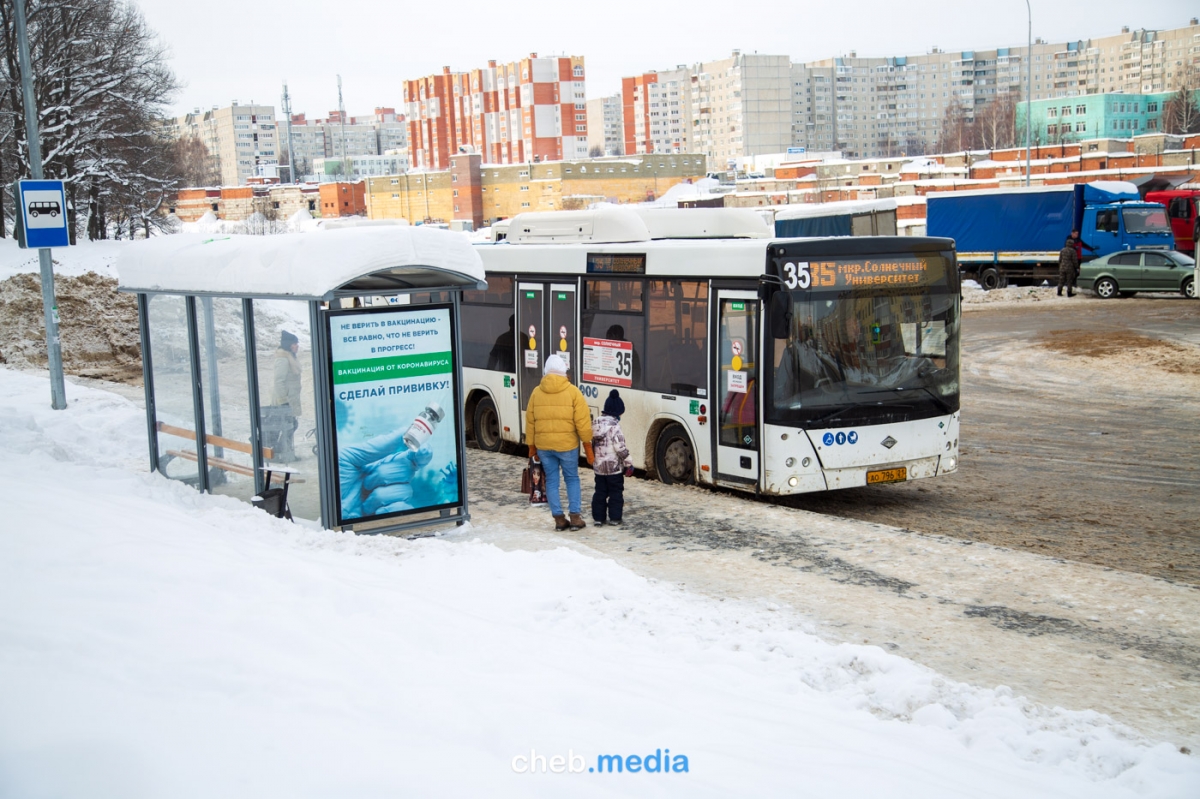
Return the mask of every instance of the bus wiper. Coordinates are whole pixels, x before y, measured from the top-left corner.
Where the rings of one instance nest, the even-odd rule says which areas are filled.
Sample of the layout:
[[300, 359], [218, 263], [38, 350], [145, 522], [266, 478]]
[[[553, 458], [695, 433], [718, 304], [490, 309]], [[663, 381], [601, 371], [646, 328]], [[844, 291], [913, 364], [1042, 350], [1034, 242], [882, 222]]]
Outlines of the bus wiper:
[[830, 421], [839, 417], [853, 408], [855, 406], [845, 406], [847, 407], [840, 408], [832, 412], [817, 418], [808, 423], [810, 427], [815, 427], [819, 425], [823, 422]]
[[953, 412], [952, 407], [944, 400], [935, 394], [932, 390], [925, 386], [914, 386], [912, 387], [900, 387], [870, 391], [860, 391], [859, 394], [890, 393], [918, 390], [923, 391], [930, 396], [940, 411], [948, 414]]

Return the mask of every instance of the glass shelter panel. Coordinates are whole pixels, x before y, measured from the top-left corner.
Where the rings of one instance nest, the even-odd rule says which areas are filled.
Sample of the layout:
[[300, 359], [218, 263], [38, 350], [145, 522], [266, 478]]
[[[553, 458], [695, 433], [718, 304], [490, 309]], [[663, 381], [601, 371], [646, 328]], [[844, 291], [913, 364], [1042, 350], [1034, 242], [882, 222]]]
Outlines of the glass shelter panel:
[[151, 295], [148, 299], [148, 322], [158, 453], [158, 468], [164, 475], [196, 486], [199, 482], [199, 475], [189, 349], [186, 302], [182, 295]]
[[213, 493], [231, 495], [248, 502], [255, 494], [254, 463], [251, 446], [249, 389], [246, 362], [245, 333], [242, 303], [240, 299], [201, 297], [196, 302], [202, 389], [204, 404], [209, 484]]
[[263, 446], [271, 450], [271, 458], [264, 457], [267, 466], [284, 466], [295, 470], [288, 495], [289, 505], [294, 516], [315, 520], [320, 519], [320, 502], [312, 365], [309, 307], [305, 301], [257, 300], [253, 304], [259, 389], [260, 425]]

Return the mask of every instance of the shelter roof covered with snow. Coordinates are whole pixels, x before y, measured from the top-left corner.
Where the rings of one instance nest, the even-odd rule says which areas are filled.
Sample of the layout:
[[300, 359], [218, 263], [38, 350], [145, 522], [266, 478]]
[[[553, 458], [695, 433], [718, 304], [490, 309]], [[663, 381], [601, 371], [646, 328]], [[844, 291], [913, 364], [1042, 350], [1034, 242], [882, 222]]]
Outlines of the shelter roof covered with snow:
[[192, 294], [260, 298], [328, 300], [338, 295], [384, 294], [399, 291], [483, 287], [484, 279], [483, 263], [466, 238], [456, 233], [426, 227], [382, 226], [283, 234], [270, 236], [182, 234], [160, 237], [130, 245], [117, 261], [120, 290], [130, 292]]

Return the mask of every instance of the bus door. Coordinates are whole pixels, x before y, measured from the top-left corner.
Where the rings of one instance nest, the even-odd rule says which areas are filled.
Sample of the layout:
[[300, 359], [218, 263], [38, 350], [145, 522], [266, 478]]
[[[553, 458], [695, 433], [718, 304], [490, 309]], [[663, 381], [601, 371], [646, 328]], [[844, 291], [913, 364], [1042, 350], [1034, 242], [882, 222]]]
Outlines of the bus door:
[[557, 354], [567, 361], [568, 369], [567, 377], [574, 384], [578, 384], [579, 355], [578, 350], [578, 318], [577, 289], [576, 284], [520, 281], [518, 285], [517, 312], [517, 325], [521, 346], [517, 367], [521, 431], [525, 426], [525, 412], [530, 396], [541, 380], [545, 361], [551, 354]]
[[713, 400], [720, 403], [713, 409], [718, 421], [715, 429], [716, 443], [715, 483], [744, 487], [758, 485], [761, 429], [760, 417], [759, 304], [756, 292], [718, 289], [717, 293], [718, 325], [717, 368], [713, 371], [717, 379]]

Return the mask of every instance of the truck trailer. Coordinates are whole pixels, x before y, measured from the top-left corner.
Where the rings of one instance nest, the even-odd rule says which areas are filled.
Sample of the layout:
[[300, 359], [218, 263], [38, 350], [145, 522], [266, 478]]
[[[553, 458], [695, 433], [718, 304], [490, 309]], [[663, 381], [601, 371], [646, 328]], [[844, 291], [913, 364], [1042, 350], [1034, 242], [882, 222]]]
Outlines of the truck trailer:
[[872, 236], [897, 235], [897, 202], [893, 199], [846, 201], [788, 206], [777, 211], [774, 217], [776, 237]]
[[986, 290], [1010, 284], [1036, 284], [1057, 279], [1059, 253], [1072, 230], [1080, 230], [1084, 261], [1122, 250], [1143, 249], [1173, 250], [1174, 241], [1164, 205], [1142, 201], [1136, 188], [1132, 183], [1114, 181], [1056, 186], [940, 193], [927, 196], [927, 235], [955, 239], [961, 274], [978, 282]]

